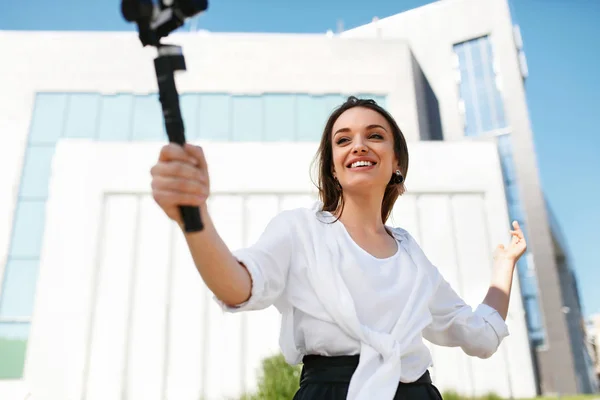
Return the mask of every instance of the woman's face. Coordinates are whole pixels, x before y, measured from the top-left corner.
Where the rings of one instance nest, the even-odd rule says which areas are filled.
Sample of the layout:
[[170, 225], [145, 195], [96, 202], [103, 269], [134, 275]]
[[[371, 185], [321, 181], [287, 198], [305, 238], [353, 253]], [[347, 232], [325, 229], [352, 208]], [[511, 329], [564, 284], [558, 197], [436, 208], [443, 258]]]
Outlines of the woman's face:
[[392, 130], [386, 119], [376, 111], [361, 107], [354, 107], [342, 113], [333, 126], [332, 133], [332, 147], [334, 175], [337, 179], [346, 193], [369, 191], [378, 188], [384, 191], [397, 167], [398, 163], [394, 150], [394, 140]]

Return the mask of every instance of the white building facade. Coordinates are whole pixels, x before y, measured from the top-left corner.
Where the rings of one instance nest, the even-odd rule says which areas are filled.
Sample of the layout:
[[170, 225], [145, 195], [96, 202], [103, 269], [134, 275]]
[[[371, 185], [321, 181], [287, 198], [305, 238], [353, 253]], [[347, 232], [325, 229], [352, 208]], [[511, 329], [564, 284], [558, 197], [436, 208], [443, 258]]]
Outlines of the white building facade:
[[[279, 314], [273, 309], [239, 315], [224, 315], [210, 297], [187, 252], [182, 235], [155, 205], [150, 195], [150, 169], [166, 141], [150, 49], [143, 49], [134, 33], [0, 32], [0, 44], [9, 63], [0, 63], [0, 161], [0, 337], [0, 398], [5, 399], [148, 399], [232, 399], [255, 388], [257, 368], [263, 358], [278, 352]], [[349, 95], [373, 98], [391, 112], [408, 139], [411, 162], [407, 179], [408, 192], [399, 199], [389, 223], [409, 229], [452, 286], [473, 306], [482, 301], [489, 285], [492, 248], [508, 239], [509, 216], [501, 158], [496, 141], [432, 140], [457, 130], [444, 102], [437, 102], [408, 42], [398, 39], [311, 35], [213, 34], [173, 34], [169, 41], [183, 46], [188, 71], [177, 76], [188, 141], [204, 146], [211, 173], [210, 211], [225, 242], [233, 249], [253, 244], [271, 218], [280, 210], [309, 205], [317, 198], [309, 169], [328, 114]], [[458, 349], [430, 346], [434, 358], [433, 379], [441, 391], [452, 390], [469, 395], [534, 396], [538, 386], [519, 282], [516, 278], [508, 319], [511, 334], [488, 361], [468, 357]]]

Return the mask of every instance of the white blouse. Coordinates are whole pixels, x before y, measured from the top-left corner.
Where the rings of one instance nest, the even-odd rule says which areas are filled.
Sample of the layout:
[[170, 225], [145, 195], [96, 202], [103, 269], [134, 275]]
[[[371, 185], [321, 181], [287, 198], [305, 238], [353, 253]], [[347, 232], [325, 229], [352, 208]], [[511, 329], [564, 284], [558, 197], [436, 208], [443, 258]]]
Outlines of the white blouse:
[[282, 352], [289, 364], [299, 364], [305, 354], [316, 354], [328, 356], [361, 354], [359, 364], [351, 379], [348, 399], [393, 399], [398, 382], [414, 382], [431, 366], [432, 358], [422, 338], [441, 346], [460, 346], [467, 354], [483, 358], [490, 357], [509, 333], [506, 324], [497, 311], [482, 303], [474, 310], [463, 301], [444, 279], [436, 267], [431, 264], [410, 234], [401, 228], [388, 228], [398, 243], [397, 254], [385, 259], [376, 258], [358, 246], [352, 239], [342, 223], [336, 220], [331, 213], [319, 211], [321, 204], [317, 203], [312, 209], [302, 208], [280, 213], [268, 225], [256, 244], [246, 249], [235, 251], [234, 256], [247, 267], [253, 282], [251, 297], [247, 302], [231, 308], [216, 299], [225, 311], [234, 312], [263, 309], [274, 305], [282, 315], [280, 342]]

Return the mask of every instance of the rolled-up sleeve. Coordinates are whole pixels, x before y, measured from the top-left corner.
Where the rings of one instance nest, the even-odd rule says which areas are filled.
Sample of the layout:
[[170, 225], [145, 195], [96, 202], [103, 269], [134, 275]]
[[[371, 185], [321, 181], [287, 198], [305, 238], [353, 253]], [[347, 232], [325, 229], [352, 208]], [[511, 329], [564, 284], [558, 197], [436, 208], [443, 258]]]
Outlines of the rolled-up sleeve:
[[224, 311], [231, 312], [258, 310], [266, 308], [273, 304], [282, 293], [285, 288], [289, 269], [292, 261], [293, 245], [292, 229], [289, 211], [281, 213], [271, 220], [255, 244], [250, 247], [233, 251], [233, 255], [248, 271], [252, 281], [251, 297], [244, 303], [232, 306], [224, 303], [215, 296], [214, 299]]
[[481, 358], [489, 358], [496, 352], [503, 339], [509, 335], [508, 326], [496, 310], [485, 304], [481, 304], [474, 310], [457, 294], [443, 277], [439, 274], [437, 287], [430, 303], [430, 310], [432, 317], [432, 322], [423, 332], [424, 338], [433, 343], [443, 346], [453, 347], [460, 346], [466, 354]]

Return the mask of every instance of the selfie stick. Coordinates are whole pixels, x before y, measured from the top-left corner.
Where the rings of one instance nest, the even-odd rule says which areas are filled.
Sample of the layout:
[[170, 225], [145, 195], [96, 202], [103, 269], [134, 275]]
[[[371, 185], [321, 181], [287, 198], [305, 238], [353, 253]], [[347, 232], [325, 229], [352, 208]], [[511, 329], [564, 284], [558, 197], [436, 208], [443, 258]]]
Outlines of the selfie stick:
[[[166, 132], [170, 142], [184, 146], [185, 142], [184, 125], [179, 104], [179, 97], [176, 86], [174, 76], [176, 70], [186, 71], [185, 60], [180, 46], [157, 44], [158, 55], [154, 60], [155, 68], [159, 91], [159, 98], [162, 108]], [[184, 224], [184, 228], [187, 233], [202, 231], [204, 227], [200, 215], [199, 207], [193, 206], [179, 206], [180, 211]]]

